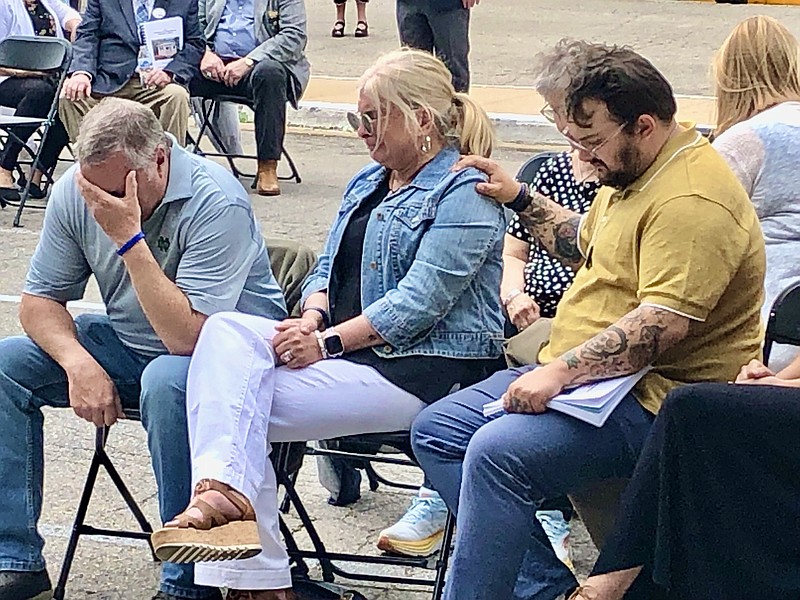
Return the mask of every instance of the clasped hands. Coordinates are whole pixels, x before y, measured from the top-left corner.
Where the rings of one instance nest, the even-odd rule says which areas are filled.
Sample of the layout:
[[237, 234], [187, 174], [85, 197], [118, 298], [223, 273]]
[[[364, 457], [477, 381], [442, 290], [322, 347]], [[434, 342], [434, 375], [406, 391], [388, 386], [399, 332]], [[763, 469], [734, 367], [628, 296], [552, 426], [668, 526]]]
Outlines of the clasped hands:
[[788, 380], [779, 378], [775, 373], [760, 361], [754, 359], [742, 367], [735, 381], [736, 384], [753, 385], [762, 385], [785, 386], [789, 386]]
[[292, 369], [299, 369], [315, 363], [323, 359], [322, 352], [316, 332], [317, 332], [321, 323], [310, 314], [308, 317], [294, 318], [287, 319], [277, 324], [275, 328], [277, 333], [272, 340], [273, 347], [277, 356], [283, 364]]
[[201, 73], [204, 78], [221, 83], [229, 87], [233, 87], [239, 83], [250, 71], [252, 67], [248, 65], [245, 58], [241, 58], [230, 62], [226, 65], [219, 56], [207, 49], [202, 59], [200, 67]]

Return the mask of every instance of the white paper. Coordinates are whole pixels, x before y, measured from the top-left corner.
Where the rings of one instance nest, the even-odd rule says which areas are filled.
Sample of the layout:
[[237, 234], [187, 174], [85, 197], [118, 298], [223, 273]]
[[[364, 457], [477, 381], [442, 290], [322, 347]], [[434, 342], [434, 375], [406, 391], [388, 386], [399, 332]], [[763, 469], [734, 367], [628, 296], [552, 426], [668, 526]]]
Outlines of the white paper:
[[[613, 378], [584, 385], [566, 391], [553, 398], [548, 404], [548, 408], [564, 413], [596, 426], [601, 427], [619, 403], [631, 390], [636, 384], [651, 368], [647, 367], [639, 372], [631, 375]], [[487, 417], [492, 416], [504, 411], [502, 398], [483, 405], [483, 414]]]
[[[147, 55], [147, 59], [152, 66], [157, 69], [163, 69], [171, 62], [173, 58], [183, 47], [183, 19], [177, 16], [164, 19], [147, 21], [141, 25], [142, 35], [144, 42], [144, 50]], [[144, 58], [140, 56], [140, 64]]]

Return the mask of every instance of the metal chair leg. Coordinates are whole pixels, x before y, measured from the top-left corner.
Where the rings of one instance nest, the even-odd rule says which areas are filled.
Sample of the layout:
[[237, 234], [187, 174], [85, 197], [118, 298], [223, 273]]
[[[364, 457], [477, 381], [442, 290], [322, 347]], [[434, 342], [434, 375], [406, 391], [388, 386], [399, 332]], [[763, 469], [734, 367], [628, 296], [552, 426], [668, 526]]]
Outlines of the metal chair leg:
[[80, 536], [83, 532], [87, 510], [92, 496], [98, 473], [102, 460], [101, 455], [105, 453], [104, 448], [107, 435], [107, 428], [98, 428], [96, 432], [95, 449], [81, 496], [57, 584], [53, 596], [53, 600], [63, 600], [66, 586]]
[[302, 182], [300, 175], [292, 158], [284, 148], [282, 148], [282, 153], [284, 157], [288, 163], [291, 170], [291, 176], [283, 179], [289, 180], [293, 180], [298, 184]]
[[447, 569], [449, 564], [450, 552], [455, 530], [455, 524], [456, 520], [452, 512], [448, 510], [448, 512], [439, 556], [436, 562], [436, 574], [432, 596], [432, 600], [440, 600], [443, 594]]
[[287, 475], [278, 474], [278, 483], [284, 486], [285, 491], [295, 509], [318, 556], [318, 560], [323, 574], [323, 580], [330, 583], [334, 581], [334, 570], [331, 561], [326, 556], [328, 552], [299, 496], [292, 482]]

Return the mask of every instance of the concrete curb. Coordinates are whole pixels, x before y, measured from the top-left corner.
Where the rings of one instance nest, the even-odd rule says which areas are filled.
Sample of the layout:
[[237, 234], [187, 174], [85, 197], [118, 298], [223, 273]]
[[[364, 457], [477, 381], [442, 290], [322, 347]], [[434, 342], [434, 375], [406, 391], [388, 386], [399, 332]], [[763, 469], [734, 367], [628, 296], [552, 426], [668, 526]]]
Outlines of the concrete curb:
[[[501, 142], [530, 145], [540, 145], [563, 144], [563, 140], [551, 123], [539, 115], [526, 115], [503, 113], [489, 113]], [[340, 131], [351, 131], [345, 116], [347, 112], [356, 110], [356, 104], [348, 104], [317, 102], [301, 102], [297, 111], [290, 110], [288, 116], [288, 125], [293, 128], [315, 130]]]

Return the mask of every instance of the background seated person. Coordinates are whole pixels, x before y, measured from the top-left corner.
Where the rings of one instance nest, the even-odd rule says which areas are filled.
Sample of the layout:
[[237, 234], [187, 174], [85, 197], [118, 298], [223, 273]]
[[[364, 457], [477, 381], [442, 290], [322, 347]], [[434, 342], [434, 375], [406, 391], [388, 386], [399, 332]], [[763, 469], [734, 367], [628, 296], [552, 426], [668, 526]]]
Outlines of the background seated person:
[[[575, 281], [564, 295], [552, 324], [550, 340], [538, 353], [538, 364], [507, 370], [424, 409], [411, 429], [414, 452], [425, 472], [458, 519], [455, 550], [445, 593], [446, 600], [492, 600], [515, 597], [558, 597], [578, 587], [573, 575], [555, 555], [534, 513], [542, 500], [572, 493], [603, 480], [630, 476], [655, 415], [668, 391], [686, 382], [732, 380], [740, 365], [759, 355], [761, 338], [760, 311], [764, 271], [764, 242], [752, 203], [724, 161], [695, 129], [675, 122], [676, 103], [670, 85], [649, 61], [627, 48], [611, 48], [584, 64], [567, 88], [568, 135], [581, 160], [592, 163], [603, 186], [589, 212], [583, 217], [522, 186], [490, 160], [466, 156], [458, 166], [480, 166], [491, 178], [477, 190], [511, 203], [533, 236], [577, 270]], [[547, 403], [567, 387], [638, 372], [649, 365], [653, 367], [621, 401], [601, 428], [547, 408]], [[501, 398], [507, 412], [484, 417], [483, 404]]]
[[[464, 151], [489, 155], [494, 137], [487, 114], [465, 95], [455, 93], [446, 65], [422, 51], [398, 50], [382, 57], [360, 78], [358, 112], [350, 117], [374, 160], [352, 179], [318, 264], [304, 285], [303, 318], [282, 323], [238, 314], [211, 317], [205, 326], [189, 373], [188, 403], [196, 495], [184, 514], [152, 536], [159, 555], [167, 557], [180, 553], [188, 560], [214, 560], [230, 556], [228, 544], [245, 545], [262, 552], [253, 559], [223, 566], [197, 565], [197, 583], [253, 591], [253, 600], [289, 598], [291, 583], [288, 558], [280, 538], [275, 475], [268, 457], [268, 442], [317, 440], [355, 434], [407, 430], [416, 414], [427, 404], [493, 370], [501, 350], [503, 318], [497, 292], [501, 276], [501, 250], [505, 222], [502, 207], [474, 190], [481, 177], [475, 169], [456, 173], [450, 170]], [[208, 519], [208, 505], [217, 507], [231, 523], [218, 527]]]
[[[718, 121], [713, 145], [727, 161], [751, 198], [760, 221], [766, 244], [767, 268], [765, 282], [765, 298], [761, 313], [766, 324], [773, 303], [779, 294], [800, 279], [800, 201], [798, 190], [798, 174], [800, 170], [800, 85], [800, 43], [788, 29], [770, 16], [754, 16], [738, 24], [718, 51], [714, 64]], [[779, 370], [788, 364], [796, 352], [795, 348], [779, 345], [774, 347], [770, 359], [770, 366]]]
[[256, 144], [258, 163], [256, 189], [258, 194], [270, 196], [281, 194], [276, 171], [282, 151], [286, 125], [286, 102], [290, 102], [295, 108], [310, 78], [310, 66], [304, 55], [307, 37], [304, 0], [268, 0], [261, 2], [253, 0], [199, 0], [199, 18], [208, 45], [202, 60], [199, 76], [191, 83], [192, 96], [213, 97], [220, 94], [233, 93], [250, 99], [254, 107]]
[[[59, 0], [5, 0], [0, 8], [0, 40], [13, 36], [30, 36], [65, 37], [65, 33], [74, 34], [81, 20], [80, 14]], [[0, 106], [15, 108], [15, 116], [43, 118], [49, 114], [56, 93], [57, 81], [51, 76], [34, 72], [0, 69]], [[57, 118], [49, 130], [40, 159], [40, 165], [33, 170], [30, 196], [39, 199], [45, 196], [39, 186], [43, 171], [48, 171], [54, 167], [58, 157], [68, 141], [62, 122]], [[5, 205], [5, 201], [19, 201], [20, 196], [12, 176], [23, 146], [9, 135], [0, 154], [0, 205]], [[14, 128], [14, 133], [25, 141], [36, 131], [36, 127]], [[23, 180], [16, 183], [21, 189], [26, 184]]]
[[[103, 97], [113, 96], [133, 100], [151, 108], [158, 118], [164, 130], [173, 135], [179, 145], [185, 145], [189, 114], [189, 96], [186, 87], [197, 73], [204, 46], [197, 15], [197, 0], [88, 0], [84, 16], [75, 40], [69, 78], [65, 83], [59, 110], [61, 118], [72, 141], [76, 139], [84, 115]], [[138, 57], [141, 44], [140, 29], [141, 24], [159, 17], [163, 18], [180, 17], [183, 22], [183, 46], [164, 69], [152, 69], [138, 73]]]
[[[552, 318], [563, 295], [574, 279], [573, 269], [548, 253], [547, 249], [538, 242], [515, 215], [510, 222], [504, 244], [504, 266], [501, 296], [514, 330], [510, 334], [523, 330], [540, 317]], [[571, 211], [582, 214], [588, 211], [600, 186], [591, 164], [580, 161], [577, 150], [560, 152], [544, 163], [536, 175], [532, 185], [532, 189]], [[561, 133], [567, 127], [565, 99], [565, 91], [570, 79], [569, 75], [591, 56], [594, 46], [583, 41], [562, 40], [550, 51], [537, 56], [535, 89], [546, 102], [541, 112]]]
[[582, 592], [574, 599], [611, 600], [649, 600], [789, 598], [800, 597], [800, 446], [797, 433], [800, 423], [800, 357], [776, 375], [757, 360], [744, 366], [735, 384], [705, 384], [682, 387], [670, 394], [659, 414], [623, 498], [615, 525]]

